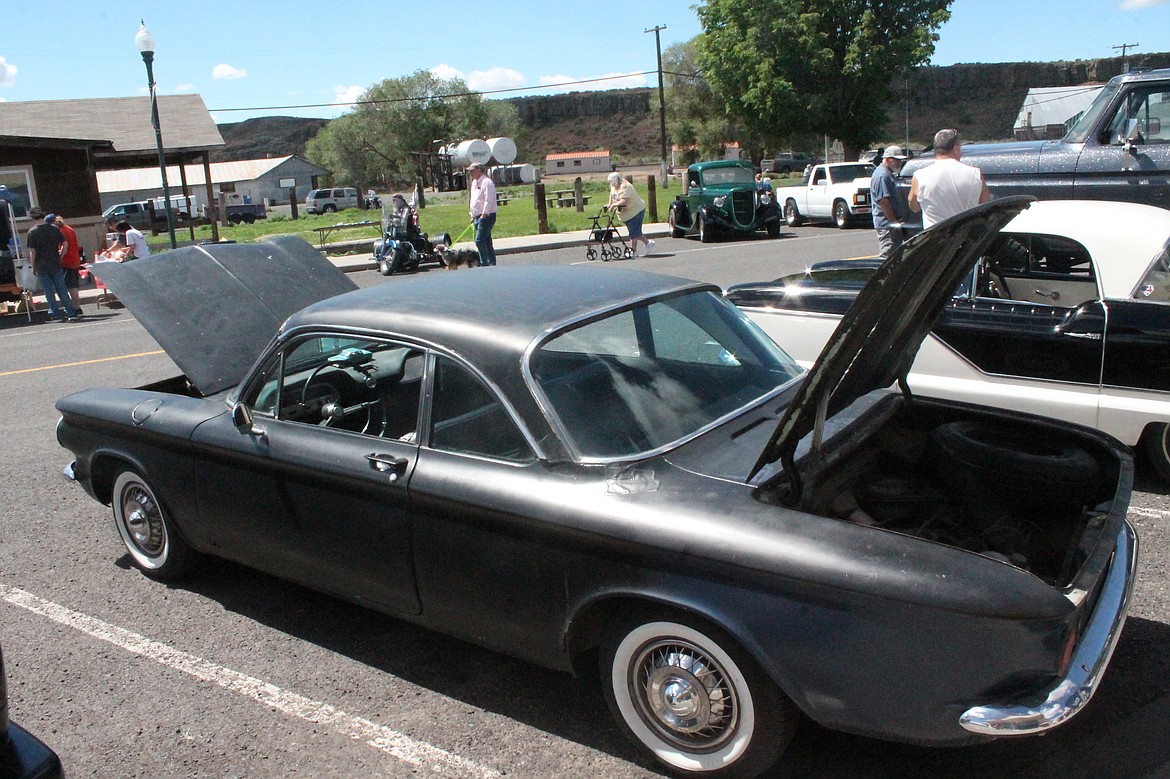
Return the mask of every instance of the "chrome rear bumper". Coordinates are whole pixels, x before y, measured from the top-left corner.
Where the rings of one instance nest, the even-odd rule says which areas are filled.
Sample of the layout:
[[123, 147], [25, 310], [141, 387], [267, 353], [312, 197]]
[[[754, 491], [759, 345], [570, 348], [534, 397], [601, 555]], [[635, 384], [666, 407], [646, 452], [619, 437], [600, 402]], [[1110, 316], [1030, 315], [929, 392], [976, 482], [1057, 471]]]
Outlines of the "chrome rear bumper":
[[979, 734], [1000, 736], [1033, 734], [1045, 731], [1062, 723], [1075, 715], [1091, 698], [1112, 654], [1126, 619], [1136, 575], [1138, 540], [1132, 526], [1126, 521], [1118, 535], [1112, 561], [1100, 595], [1064, 678], [1028, 701], [1008, 701], [972, 707], [961, 715], [960, 724], [964, 729]]

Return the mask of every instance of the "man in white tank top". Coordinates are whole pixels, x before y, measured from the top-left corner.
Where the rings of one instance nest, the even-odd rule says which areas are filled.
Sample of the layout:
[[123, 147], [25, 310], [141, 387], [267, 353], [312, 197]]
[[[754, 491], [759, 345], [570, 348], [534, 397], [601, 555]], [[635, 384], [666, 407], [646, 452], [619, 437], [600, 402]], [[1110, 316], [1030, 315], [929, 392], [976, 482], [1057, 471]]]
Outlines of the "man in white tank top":
[[913, 174], [908, 204], [912, 211], [923, 213], [923, 228], [927, 229], [945, 219], [958, 214], [988, 200], [990, 195], [979, 169], [960, 162], [961, 152], [961, 142], [958, 132], [953, 129], [944, 129], [935, 134], [934, 141], [934, 152], [937, 161]]

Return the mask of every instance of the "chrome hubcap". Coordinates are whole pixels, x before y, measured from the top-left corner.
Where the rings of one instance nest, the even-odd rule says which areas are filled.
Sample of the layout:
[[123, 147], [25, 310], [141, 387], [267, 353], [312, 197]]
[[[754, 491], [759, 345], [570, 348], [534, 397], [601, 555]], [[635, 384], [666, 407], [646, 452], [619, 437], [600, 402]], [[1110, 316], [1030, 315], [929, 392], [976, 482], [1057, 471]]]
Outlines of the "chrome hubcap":
[[735, 691], [722, 668], [698, 647], [687, 642], [674, 640], [657, 642], [644, 647], [635, 661], [634, 696], [644, 720], [668, 741], [691, 750], [716, 748], [733, 736], [738, 722], [738, 704]]
[[131, 487], [124, 492], [122, 504], [125, 525], [135, 545], [146, 555], [156, 557], [163, 553], [166, 544], [165, 529], [161, 515], [150, 495], [139, 487]]

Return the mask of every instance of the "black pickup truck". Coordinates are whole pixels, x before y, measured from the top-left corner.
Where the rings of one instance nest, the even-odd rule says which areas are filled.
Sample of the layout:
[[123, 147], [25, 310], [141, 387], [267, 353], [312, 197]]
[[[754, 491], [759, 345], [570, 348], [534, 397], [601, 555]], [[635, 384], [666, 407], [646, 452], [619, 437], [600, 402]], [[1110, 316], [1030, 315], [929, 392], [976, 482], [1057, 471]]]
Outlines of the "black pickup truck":
[[[962, 161], [980, 168], [993, 197], [1022, 194], [1044, 199], [1075, 199], [1129, 201], [1170, 208], [1170, 68], [1127, 73], [1111, 79], [1068, 133], [1059, 140], [962, 145]], [[909, 160], [901, 173], [902, 183], [907, 189], [914, 171], [934, 162], [932, 155]]]

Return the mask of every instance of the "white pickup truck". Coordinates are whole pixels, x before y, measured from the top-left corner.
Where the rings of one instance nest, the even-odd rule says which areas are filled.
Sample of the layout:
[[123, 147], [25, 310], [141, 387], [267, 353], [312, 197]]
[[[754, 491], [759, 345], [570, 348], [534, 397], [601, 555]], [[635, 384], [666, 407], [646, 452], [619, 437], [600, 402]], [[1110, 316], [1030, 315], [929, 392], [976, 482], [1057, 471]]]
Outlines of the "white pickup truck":
[[840, 229], [852, 226], [856, 217], [871, 215], [871, 206], [869, 194], [870, 178], [875, 168], [872, 163], [848, 162], [816, 165], [803, 185], [776, 188], [777, 203], [782, 205], [786, 222], [791, 228], [812, 220], [832, 220]]

